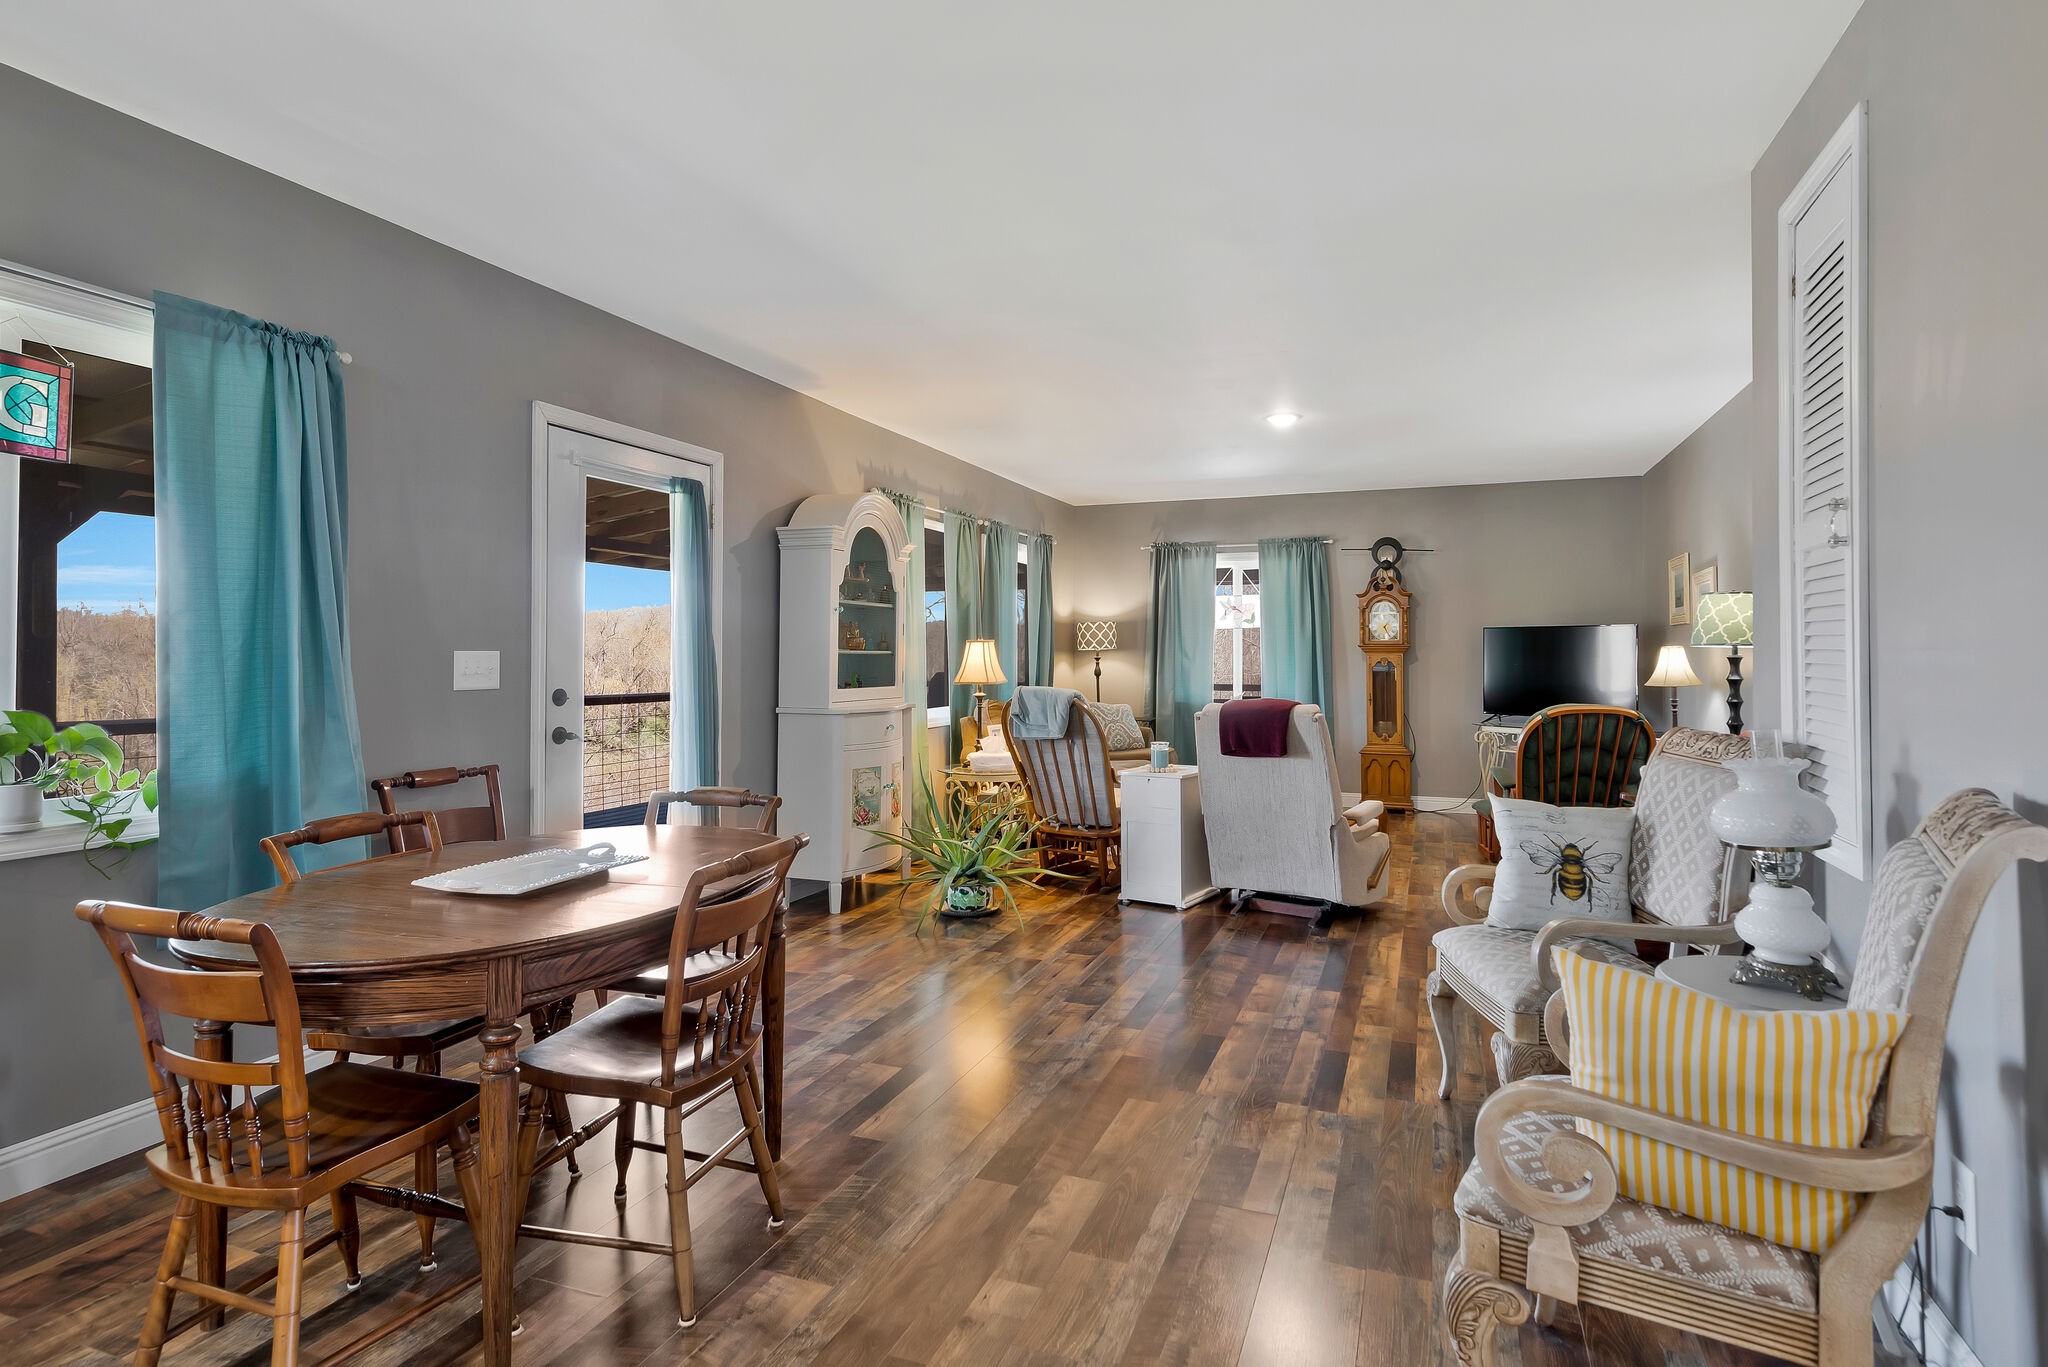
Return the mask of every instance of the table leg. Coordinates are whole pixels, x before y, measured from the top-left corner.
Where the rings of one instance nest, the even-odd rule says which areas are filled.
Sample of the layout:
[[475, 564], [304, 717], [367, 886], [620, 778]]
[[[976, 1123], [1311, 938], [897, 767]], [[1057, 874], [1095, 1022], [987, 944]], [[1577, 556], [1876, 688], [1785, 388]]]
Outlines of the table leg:
[[783, 1096], [785, 1032], [787, 908], [785, 904], [778, 907], [771, 929], [765, 971], [763, 1010], [764, 1094], [762, 1099], [768, 1148], [772, 1157], [779, 1160], [782, 1149]]
[[511, 1360], [511, 1339], [517, 1324], [513, 1291], [518, 1205], [517, 1145], [519, 1118], [519, 1088], [516, 1050], [519, 1039], [519, 965], [502, 959], [490, 964], [486, 1017], [489, 1023], [478, 1039], [484, 1051], [481, 1063], [478, 1191], [481, 1210], [472, 1213], [471, 1226], [479, 1257], [482, 1289], [484, 1362], [489, 1367], [507, 1367]]
[[[195, 1274], [197, 1279], [218, 1286], [224, 1286], [227, 1250], [228, 1207], [208, 1202], [199, 1202], [194, 1235]], [[232, 1024], [227, 1022], [194, 1021], [195, 1056], [210, 1061], [229, 1061], [233, 1053]], [[225, 1323], [225, 1308], [215, 1306], [204, 1311], [199, 1322], [203, 1331], [209, 1332]]]

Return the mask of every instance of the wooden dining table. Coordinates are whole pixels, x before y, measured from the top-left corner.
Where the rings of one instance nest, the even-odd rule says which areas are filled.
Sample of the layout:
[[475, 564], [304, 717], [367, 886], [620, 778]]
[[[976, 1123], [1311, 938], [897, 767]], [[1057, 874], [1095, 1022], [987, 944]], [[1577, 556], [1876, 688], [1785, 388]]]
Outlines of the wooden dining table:
[[[207, 914], [269, 924], [290, 964], [304, 1024], [311, 1029], [483, 1016], [479, 1158], [482, 1209], [466, 1212], [480, 1258], [485, 1363], [509, 1364], [514, 1326], [513, 1275], [518, 1227], [516, 1153], [520, 1100], [518, 1056], [522, 1019], [530, 1010], [612, 984], [665, 960], [683, 886], [697, 869], [774, 840], [774, 836], [737, 828], [680, 824], [587, 830], [456, 845], [346, 866], [218, 904]], [[648, 857], [595, 876], [515, 898], [422, 890], [414, 879], [537, 850], [602, 843]], [[771, 1152], [779, 1157], [781, 1138], [786, 912], [777, 910], [763, 989], [764, 1112]], [[226, 1261], [226, 1209], [209, 1206], [195, 1233], [200, 1276], [219, 1283]], [[248, 949], [216, 942], [172, 941], [172, 952], [187, 963], [212, 968], [247, 967]], [[208, 1021], [196, 1027], [201, 1056], [232, 1057], [231, 1027]]]

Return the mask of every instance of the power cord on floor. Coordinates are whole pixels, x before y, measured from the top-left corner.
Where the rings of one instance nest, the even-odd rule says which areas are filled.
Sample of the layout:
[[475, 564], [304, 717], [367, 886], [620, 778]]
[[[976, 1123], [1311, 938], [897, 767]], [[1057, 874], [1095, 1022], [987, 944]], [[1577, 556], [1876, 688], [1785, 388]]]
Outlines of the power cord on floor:
[[[1470, 812], [1472, 803], [1480, 794], [1486, 782], [1486, 774], [1482, 772], [1477, 782], [1464, 798], [1446, 807], [1427, 807], [1418, 803], [1413, 806], [1413, 811], [1418, 814], [1435, 814], [1444, 815]], [[1404, 732], [1411, 756], [1415, 750], [1415, 733], [1412, 723], [1404, 718]]]
[[[1928, 1308], [1931, 1292], [1925, 1265], [1931, 1262], [1933, 1230], [1932, 1216], [1939, 1212], [1960, 1222], [1965, 1214], [1958, 1205], [1932, 1205], [1924, 1221], [1921, 1238], [1912, 1245], [1908, 1262], [1909, 1276], [1906, 1292], [1907, 1307], [1917, 1310], [1917, 1332], [1911, 1345], [1921, 1364], [1926, 1364]], [[1923, 1254], [1922, 1243], [1928, 1246]]]

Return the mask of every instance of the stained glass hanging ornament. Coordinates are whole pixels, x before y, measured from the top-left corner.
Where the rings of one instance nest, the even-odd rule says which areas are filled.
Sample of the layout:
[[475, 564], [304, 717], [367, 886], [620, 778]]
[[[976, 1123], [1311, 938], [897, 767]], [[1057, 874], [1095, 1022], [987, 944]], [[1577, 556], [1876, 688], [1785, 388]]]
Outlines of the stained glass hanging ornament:
[[0, 349], [0, 451], [43, 460], [68, 462], [70, 457], [71, 418], [74, 371], [71, 365]]

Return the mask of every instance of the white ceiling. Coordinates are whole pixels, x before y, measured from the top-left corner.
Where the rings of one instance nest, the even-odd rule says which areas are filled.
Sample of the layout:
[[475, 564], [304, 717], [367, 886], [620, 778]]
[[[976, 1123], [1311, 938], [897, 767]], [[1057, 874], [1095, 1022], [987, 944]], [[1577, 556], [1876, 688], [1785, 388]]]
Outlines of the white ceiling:
[[[1749, 378], [1747, 175], [1861, 0], [1545, 0], [1053, 0], [1004, 6], [887, 0], [277, 4], [276, 0], [69, 0], [8, 28], [4, 61], [713, 353], [1014, 480], [1077, 503], [1641, 473]], [[1306, 416], [1283, 434], [1261, 420], [1280, 407]]]

